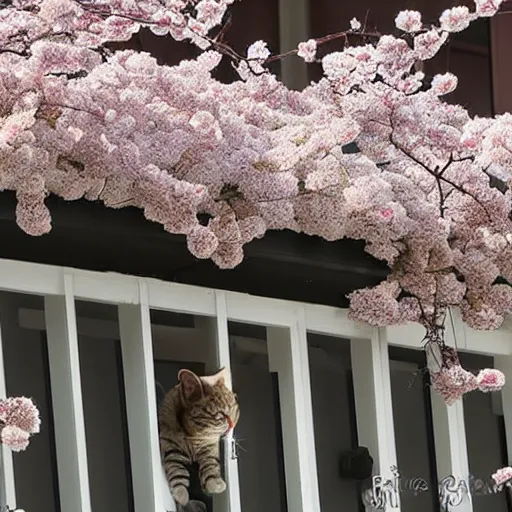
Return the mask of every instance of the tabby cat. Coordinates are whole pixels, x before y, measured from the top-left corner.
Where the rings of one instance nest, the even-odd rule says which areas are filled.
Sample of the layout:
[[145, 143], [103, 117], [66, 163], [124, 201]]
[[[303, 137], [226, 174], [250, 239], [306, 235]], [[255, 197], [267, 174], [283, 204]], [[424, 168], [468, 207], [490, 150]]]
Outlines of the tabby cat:
[[226, 488], [226, 484], [222, 478], [219, 454], [220, 438], [235, 427], [239, 419], [240, 411], [236, 395], [226, 387], [227, 369], [222, 369], [216, 375], [200, 377], [188, 370], [180, 370], [178, 377], [179, 383], [167, 393], [159, 409], [160, 450], [166, 476], [173, 498], [180, 505], [185, 506], [189, 503], [190, 467], [195, 462], [199, 468], [199, 478], [203, 491], [209, 494], [222, 493]]

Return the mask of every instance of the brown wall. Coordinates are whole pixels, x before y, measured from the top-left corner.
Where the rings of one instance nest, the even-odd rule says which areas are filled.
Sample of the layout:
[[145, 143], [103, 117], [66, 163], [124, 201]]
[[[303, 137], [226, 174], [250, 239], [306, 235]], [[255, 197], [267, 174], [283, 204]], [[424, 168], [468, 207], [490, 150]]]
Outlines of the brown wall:
[[[511, 63], [512, 35], [512, 0], [507, 0], [500, 13], [490, 20], [482, 19], [475, 23], [466, 31], [453, 37], [451, 41], [436, 58], [426, 64], [425, 71], [429, 74], [450, 71], [459, 76], [459, 88], [446, 100], [464, 105], [471, 113], [486, 116], [512, 110], [512, 68]], [[421, 11], [426, 22], [435, 21], [444, 9], [457, 5], [465, 4], [474, 9], [474, 0], [360, 0], [356, 2], [339, 0], [310, 0], [310, 37], [318, 37], [348, 29], [351, 18], [356, 17], [362, 22], [366, 19], [368, 29], [375, 29], [382, 33], [394, 33], [394, 17], [401, 9], [415, 9]], [[234, 3], [231, 10], [232, 22], [225, 38], [235, 50], [244, 55], [249, 44], [259, 39], [266, 40], [272, 52], [279, 53], [279, 31], [278, 0], [242, 0]], [[196, 47], [184, 42], [176, 42], [170, 38], [155, 37], [149, 30], [143, 30], [128, 43], [128, 47], [151, 52], [162, 63], [173, 65], [185, 58], [191, 58], [198, 54]], [[223, 82], [229, 82], [237, 78], [226, 57], [215, 76]], [[317, 80], [321, 75], [321, 65], [309, 65], [309, 80]], [[319, 55], [341, 48], [342, 42], [338, 41], [321, 47]], [[279, 63], [275, 63], [272, 72], [279, 73]]]
[[[260, 39], [267, 42], [270, 50], [274, 53], [279, 53], [279, 29], [278, 0], [244, 0], [235, 2], [230, 9], [232, 22], [225, 34], [225, 39], [240, 55], [245, 55], [249, 45]], [[199, 54], [199, 50], [195, 46], [185, 42], [176, 42], [170, 37], [163, 37], [155, 36], [149, 29], [145, 29], [135, 35], [130, 42], [121, 46], [148, 52], [158, 59], [161, 64], [176, 65], [183, 59], [192, 58]], [[218, 69], [216, 77], [221, 81], [229, 83], [238, 77], [233, 71], [230, 63], [226, 57]], [[271, 70], [278, 73], [279, 63]]]
[[[491, 80], [489, 48], [488, 20], [480, 20], [467, 31], [454, 37], [452, 42], [431, 62], [426, 63], [425, 70], [427, 74], [451, 71], [459, 77], [459, 88], [446, 100], [462, 104], [474, 114], [491, 115]], [[311, 22], [311, 36], [318, 37], [348, 29], [350, 21], [354, 16], [361, 21], [367, 20], [367, 29], [385, 33], [395, 33], [394, 19], [399, 11], [405, 9], [419, 10], [422, 14], [425, 22], [435, 22], [444, 9], [459, 5], [466, 5], [472, 9], [474, 8], [474, 0], [360, 0], [356, 2], [345, 2], [338, 0], [311, 0], [310, 18]], [[321, 75], [320, 65], [311, 67], [310, 78], [316, 81]], [[340, 49], [343, 42], [339, 41], [321, 49], [324, 53]]]
[[491, 20], [491, 38], [492, 70], [494, 109], [496, 114], [500, 114], [506, 112], [512, 112], [512, 8], [512, 1], [508, 0], [502, 6], [501, 12]]

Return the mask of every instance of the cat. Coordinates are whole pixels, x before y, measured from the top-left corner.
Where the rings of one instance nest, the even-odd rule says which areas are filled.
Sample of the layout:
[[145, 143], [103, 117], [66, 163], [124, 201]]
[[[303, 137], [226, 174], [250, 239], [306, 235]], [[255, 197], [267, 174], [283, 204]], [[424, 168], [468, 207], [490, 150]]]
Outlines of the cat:
[[173, 498], [178, 505], [185, 507], [189, 502], [190, 468], [196, 462], [198, 466], [201, 487], [206, 494], [216, 494], [224, 492], [226, 485], [223, 479], [219, 451], [220, 439], [237, 425], [240, 415], [240, 410], [237, 397], [226, 385], [227, 370], [223, 369], [211, 376], [198, 376], [191, 371], [182, 369], [178, 374], [179, 383], [166, 394], [159, 409], [159, 425], [160, 451], [167, 481]]

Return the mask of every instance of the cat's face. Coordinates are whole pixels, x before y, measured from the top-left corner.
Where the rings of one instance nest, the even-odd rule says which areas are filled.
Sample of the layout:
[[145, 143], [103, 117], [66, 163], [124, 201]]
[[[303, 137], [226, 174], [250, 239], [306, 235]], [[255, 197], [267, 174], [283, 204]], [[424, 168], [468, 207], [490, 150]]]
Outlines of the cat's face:
[[226, 387], [227, 371], [223, 369], [213, 376], [200, 377], [187, 370], [181, 370], [178, 375], [180, 383], [180, 393], [184, 407], [181, 422], [188, 435], [198, 437], [222, 436], [235, 427], [239, 419], [240, 411], [236, 395]]

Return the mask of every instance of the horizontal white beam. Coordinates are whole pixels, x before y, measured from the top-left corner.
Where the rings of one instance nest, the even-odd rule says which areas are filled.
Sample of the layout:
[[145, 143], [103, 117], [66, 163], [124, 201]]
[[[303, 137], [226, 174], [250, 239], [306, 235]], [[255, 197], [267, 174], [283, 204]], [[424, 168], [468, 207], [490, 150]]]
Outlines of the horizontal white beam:
[[[459, 312], [454, 308], [449, 315], [447, 315], [445, 323], [445, 338], [448, 345], [456, 347], [459, 351], [490, 355], [512, 355], [512, 332], [501, 329], [492, 331], [481, 331], [475, 330], [466, 325], [462, 320]], [[422, 349], [423, 345], [422, 341], [425, 335], [425, 329], [420, 324], [408, 323], [409, 324], [392, 326], [385, 328], [386, 335], [390, 345], [400, 346], [418, 350]]]
[[64, 293], [63, 274], [62, 268], [54, 266], [43, 265], [12, 260], [0, 259], [0, 290], [23, 293], [42, 295], [55, 295]]
[[[116, 304], [136, 304], [139, 296], [139, 283], [144, 282], [148, 290], [148, 302], [150, 308], [208, 316], [215, 316], [215, 290], [194, 286], [165, 282], [149, 278], [141, 278], [113, 273], [96, 272], [16, 261], [0, 259], [0, 290], [43, 295], [62, 295], [64, 291], [64, 274], [73, 276], [75, 297], [79, 299]], [[306, 312], [306, 323], [308, 331], [351, 339], [369, 339], [374, 331], [370, 326], [349, 320], [347, 310], [319, 305], [305, 304], [232, 292], [225, 292], [228, 319], [259, 325], [288, 327], [293, 325], [296, 306], [304, 307]], [[456, 347], [465, 351], [485, 354], [512, 355], [512, 320], [507, 318], [503, 327], [495, 331], [475, 331], [462, 322], [458, 310], [454, 309], [446, 322], [446, 333], [448, 340], [455, 333]], [[424, 331], [418, 323], [387, 327], [388, 337], [395, 345], [421, 350]]]
[[130, 276], [112, 273], [102, 273], [79, 270], [74, 270], [75, 290], [75, 295], [77, 299], [114, 304], [135, 304], [138, 300], [138, 278]]
[[258, 297], [246, 294], [231, 292], [225, 292], [227, 308], [227, 315], [229, 320], [249, 323], [253, 325], [276, 326], [289, 326], [293, 324], [295, 311], [294, 312], [295, 303], [287, 301], [269, 298]]
[[318, 305], [305, 304], [306, 323], [308, 332], [334, 336], [349, 339], [370, 339], [374, 329], [370, 326], [362, 323], [353, 321], [348, 318], [348, 309], [343, 309]]
[[153, 279], [146, 279], [148, 289], [149, 303], [151, 308], [156, 309], [200, 315], [211, 316], [215, 316], [215, 291], [211, 289], [196, 286], [184, 285], [176, 283], [170, 283]]

